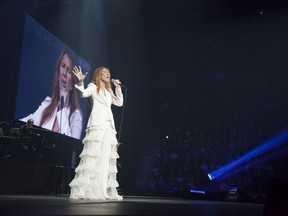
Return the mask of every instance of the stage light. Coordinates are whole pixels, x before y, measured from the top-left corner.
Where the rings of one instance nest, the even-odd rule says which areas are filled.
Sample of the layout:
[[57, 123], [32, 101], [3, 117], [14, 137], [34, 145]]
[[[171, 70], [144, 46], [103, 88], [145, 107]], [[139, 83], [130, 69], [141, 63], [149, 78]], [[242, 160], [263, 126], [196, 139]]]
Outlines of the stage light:
[[275, 148], [279, 147], [284, 144], [288, 141], [288, 130], [286, 129], [276, 135], [253, 150], [244, 155], [238, 159], [212, 172], [208, 173], [208, 176], [210, 180], [222, 179], [231, 175], [239, 172], [254, 165], [268, 160], [274, 158], [279, 155], [287, 153], [287, 149], [277, 149]]
[[212, 180], [215, 178], [210, 174], [208, 172], [208, 177], [211, 181]]
[[190, 189], [190, 193], [199, 194], [205, 194], [205, 191], [197, 190]]

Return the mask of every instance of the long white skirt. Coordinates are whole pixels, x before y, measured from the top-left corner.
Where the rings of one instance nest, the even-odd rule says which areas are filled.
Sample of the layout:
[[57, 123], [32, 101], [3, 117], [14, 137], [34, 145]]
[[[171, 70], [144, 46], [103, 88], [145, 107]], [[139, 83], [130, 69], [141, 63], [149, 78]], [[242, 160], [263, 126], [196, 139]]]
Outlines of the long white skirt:
[[119, 158], [118, 149], [118, 143], [115, 130], [111, 128], [111, 123], [107, 121], [107, 124], [100, 127], [90, 127], [86, 129], [86, 135], [83, 141], [83, 149], [80, 155], [80, 162], [75, 171], [75, 176], [69, 185], [71, 188], [70, 199], [90, 199], [103, 200], [107, 199], [118, 200], [123, 200], [122, 196], [118, 195], [117, 188], [119, 185], [116, 178], [117, 176], [117, 159]]

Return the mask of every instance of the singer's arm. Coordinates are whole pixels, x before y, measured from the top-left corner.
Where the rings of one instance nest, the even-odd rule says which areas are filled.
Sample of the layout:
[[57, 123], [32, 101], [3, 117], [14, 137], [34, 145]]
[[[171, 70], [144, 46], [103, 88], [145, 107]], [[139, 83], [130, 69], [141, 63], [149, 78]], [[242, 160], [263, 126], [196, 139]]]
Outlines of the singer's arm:
[[79, 110], [76, 109], [71, 115], [69, 118], [70, 111], [71, 110], [65, 107], [64, 108], [58, 111], [57, 114], [57, 118], [60, 130], [61, 130], [60, 133], [65, 135], [70, 136], [74, 138], [79, 139], [82, 131], [82, 116]]
[[18, 119], [24, 122], [27, 122], [30, 118], [34, 120], [34, 125], [39, 126], [40, 126], [40, 123], [43, 111], [51, 102], [52, 99], [51, 98], [47, 96], [44, 101], [42, 101], [41, 105], [38, 107], [36, 111], [32, 113], [27, 116], [20, 119]]
[[71, 116], [70, 120], [71, 130], [70, 128], [71, 132], [71, 136], [77, 139], [80, 139], [81, 134], [82, 130], [83, 122], [83, 118], [79, 110], [75, 110], [73, 114]]
[[115, 94], [117, 95], [112, 95], [112, 104], [120, 107], [123, 106], [123, 97], [122, 90], [120, 86], [119, 86], [115, 88]]
[[92, 83], [89, 83], [86, 89], [84, 89], [84, 83], [83, 83], [79, 85], [77, 84], [75, 84], [75, 88], [78, 89], [79, 93], [80, 91], [80, 97], [86, 98], [87, 97], [91, 96], [93, 92], [96, 92], [96, 85]]

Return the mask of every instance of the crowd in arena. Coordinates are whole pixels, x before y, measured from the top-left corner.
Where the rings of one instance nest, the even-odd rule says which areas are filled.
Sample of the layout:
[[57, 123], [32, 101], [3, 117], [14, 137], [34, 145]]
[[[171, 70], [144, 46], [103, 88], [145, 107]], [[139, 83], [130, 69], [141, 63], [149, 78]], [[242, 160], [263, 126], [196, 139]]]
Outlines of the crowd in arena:
[[[219, 104], [215, 103], [203, 102], [201, 108], [195, 108], [195, 104], [179, 100], [175, 103], [171, 102], [164, 103], [159, 109], [156, 116], [155, 124], [151, 126], [154, 136], [158, 136], [158, 141], [150, 146], [151, 162], [151, 171], [148, 176], [146, 184], [147, 190], [160, 194], [172, 194], [181, 196], [189, 189], [228, 193], [232, 186], [238, 186], [243, 188], [255, 199], [265, 199], [265, 196], [271, 176], [288, 176], [287, 168], [282, 164], [287, 162], [287, 143], [282, 145], [280, 152], [272, 154], [272, 149], [267, 152], [253, 156], [236, 167], [213, 181], [209, 179], [207, 174], [236, 160], [260, 146], [281, 130], [286, 127], [284, 119], [276, 119], [271, 113], [276, 113], [281, 111], [277, 103], [265, 104], [259, 98], [259, 102], [247, 107], [247, 104], [235, 103]], [[274, 157], [267, 158], [267, 155], [274, 155]]]

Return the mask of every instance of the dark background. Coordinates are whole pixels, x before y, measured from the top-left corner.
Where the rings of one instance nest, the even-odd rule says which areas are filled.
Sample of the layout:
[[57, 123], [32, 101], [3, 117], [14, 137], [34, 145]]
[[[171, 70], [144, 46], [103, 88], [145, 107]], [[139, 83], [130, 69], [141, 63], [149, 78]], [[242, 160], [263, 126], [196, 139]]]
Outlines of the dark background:
[[[120, 130], [121, 116], [124, 112], [119, 142], [125, 143], [120, 147], [120, 159], [119, 182], [126, 191], [132, 188], [142, 167], [145, 154], [158, 145], [166, 135], [174, 135], [178, 131], [171, 124], [182, 124], [189, 125], [188, 130], [198, 135], [194, 137], [212, 137], [205, 144], [218, 149], [221, 141], [227, 152], [237, 149], [237, 137], [242, 140], [245, 135], [245, 143], [252, 143], [247, 150], [258, 145], [279, 131], [287, 127], [288, 117], [287, 81], [288, 33], [287, 23], [288, 19], [288, 2], [277, 0], [160, 0], [62, 0], [57, 1], [31, 0], [1, 0], [0, 14], [1, 30], [0, 42], [1, 58], [1, 81], [0, 85], [1, 97], [0, 120], [12, 120], [14, 116], [25, 13], [31, 16], [53, 34], [90, 62], [92, 70], [101, 65], [109, 66], [113, 78], [119, 78], [127, 88], [127, 99], [124, 109], [114, 108], [116, 124]], [[222, 158], [213, 156], [214, 164], [223, 165], [235, 158]], [[237, 136], [233, 136], [233, 140], [227, 141], [227, 135], [233, 130], [238, 132]], [[246, 128], [256, 128], [252, 134], [246, 132]], [[255, 133], [261, 134], [254, 141]], [[238, 156], [246, 152], [238, 151]]]

